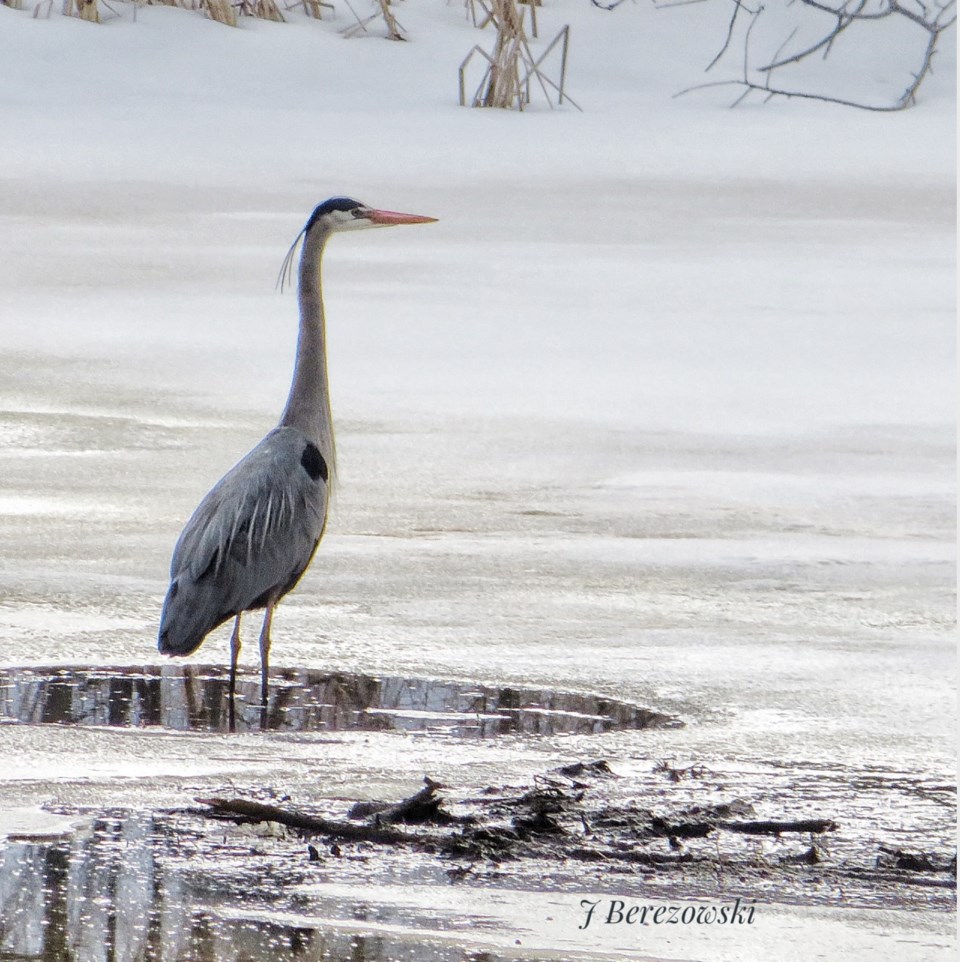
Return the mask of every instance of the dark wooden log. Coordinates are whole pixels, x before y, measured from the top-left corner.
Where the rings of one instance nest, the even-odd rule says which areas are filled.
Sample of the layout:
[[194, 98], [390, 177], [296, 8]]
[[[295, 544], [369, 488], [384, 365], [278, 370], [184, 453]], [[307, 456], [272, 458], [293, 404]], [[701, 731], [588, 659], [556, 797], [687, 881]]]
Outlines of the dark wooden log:
[[459, 821], [441, 809], [443, 799], [437, 795], [437, 790], [443, 786], [428, 777], [424, 777], [425, 786], [411, 796], [396, 803], [376, 801], [357, 802], [349, 811], [348, 818], [367, 818], [373, 815], [382, 822], [395, 823], [420, 823], [424, 822], [447, 823]]
[[285, 809], [243, 798], [214, 798], [196, 798], [198, 803], [208, 806], [211, 811], [203, 813], [209, 816], [247, 821], [270, 821], [307, 832], [326, 835], [348, 840], [373, 842], [381, 844], [411, 844], [436, 845], [437, 839], [428, 835], [406, 832], [377, 823], [359, 824], [328, 819], [291, 809]]
[[794, 832], [819, 834], [837, 829], [839, 824], [829, 819], [812, 819], [795, 821], [758, 821], [736, 822], [723, 821], [716, 823], [716, 827], [735, 832], [746, 834], [778, 834]]

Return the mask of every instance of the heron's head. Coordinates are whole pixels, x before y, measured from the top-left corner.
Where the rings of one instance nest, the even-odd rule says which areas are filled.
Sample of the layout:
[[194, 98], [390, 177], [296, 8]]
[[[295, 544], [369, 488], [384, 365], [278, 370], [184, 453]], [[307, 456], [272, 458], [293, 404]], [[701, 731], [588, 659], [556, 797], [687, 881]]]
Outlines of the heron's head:
[[282, 264], [277, 283], [278, 289], [282, 291], [292, 282], [295, 255], [298, 248], [308, 235], [320, 239], [320, 251], [330, 233], [359, 229], [435, 222], [437, 218], [376, 209], [350, 198], [336, 197], [324, 201], [315, 208], [306, 224], [291, 246]]
[[376, 209], [350, 198], [338, 197], [324, 201], [316, 207], [306, 225], [305, 231], [309, 231], [319, 226], [329, 232], [333, 232], [410, 224], [418, 224], [436, 222], [437, 218]]

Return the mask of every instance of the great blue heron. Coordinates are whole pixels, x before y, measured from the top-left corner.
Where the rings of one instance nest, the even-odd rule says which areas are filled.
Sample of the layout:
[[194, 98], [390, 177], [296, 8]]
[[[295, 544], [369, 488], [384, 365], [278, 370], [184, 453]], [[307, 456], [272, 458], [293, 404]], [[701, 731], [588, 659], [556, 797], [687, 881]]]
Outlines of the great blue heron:
[[266, 715], [271, 622], [276, 603], [297, 584], [310, 562], [326, 526], [329, 492], [335, 470], [335, 450], [326, 365], [324, 313], [321, 286], [321, 259], [327, 239], [335, 232], [376, 227], [434, 222], [435, 218], [374, 209], [350, 198], [332, 198], [317, 206], [285, 257], [279, 280], [281, 288], [290, 281], [297, 247], [302, 242], [299, 270], [300, 325], [295, 367], [289, 396], [278, 425], [209, 491], [185, 526], [173, 551], [171, 581], [163, 606], [159, 634], [159, 652], [169, 655], [187, 655], [198, 649], [210, 631], [234, 617], [229, 684], [229, 729], [235, 729], [234, 701], [242, 612], [265, 608], [260, 640], [262, 724]]

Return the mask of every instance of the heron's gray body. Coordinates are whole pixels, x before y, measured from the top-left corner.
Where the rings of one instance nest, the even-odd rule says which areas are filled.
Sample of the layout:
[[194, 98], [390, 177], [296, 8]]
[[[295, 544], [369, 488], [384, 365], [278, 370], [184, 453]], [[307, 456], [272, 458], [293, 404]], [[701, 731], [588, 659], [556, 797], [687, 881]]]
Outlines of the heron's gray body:
[[310, 563], [325, 527], [329, 494], [329, 468], [315, 441], [295, 427], [281, 426], [273, 430], [213, 487], [188, 521], [174, 549], [170, 572], [171, 582], [163, 608], [160, 627], [160, 650], [167, 654], [186, 655], [196, 650], [210, 631], [243, 611], [265, 607], [272, 600], [277, 600], [294, 587]]
[[326, 364], [324, 315], [321, 288], [321, 259], [326, 241], [333, 232], [367, 227], [430, 222], [432, 218], [373, 209], [348, 198], [333, 198], [317, 206], [284, 261], [280, 279], [289, 277], [297, 247], [302, 240], [299, 274], [300, 325], [293, 381], [280, 423], [212, 488], [188, 521], [174, 549], [170, 584], [162, 610], [158, 647], [166, 655], [187, 655], [199, 648], [207, 634], [233, 616], [236, 620], [231, 642], [229, 695], [230, 729], [234, 729], [234, 696], [240, 641], [240, 615], [249, 609], [266, 608], [260, 639], [262, 723], [266, 714], [272, 612], [279, 599], [294, 587], [310, 563], [325, 528], [330, 489], [335, 471], [335, 449]]
[[321, 292], [321, 257], [330, 232], [321, 220], [313, 230], [305, 229], [299, 272], [300, 325], [294, 376], [280, 424], [229, 471], [204, 498], [184, 528], [175, 548], [171, 566], [171, 581], [162, 612], [158, 648], [163, 654], [184, 655], [196, 650], [210, 631], [242, 611], [272, 606], [297, 583], [309, 563], [324, 529], [335, 453], [326, 364], [324, 315]]

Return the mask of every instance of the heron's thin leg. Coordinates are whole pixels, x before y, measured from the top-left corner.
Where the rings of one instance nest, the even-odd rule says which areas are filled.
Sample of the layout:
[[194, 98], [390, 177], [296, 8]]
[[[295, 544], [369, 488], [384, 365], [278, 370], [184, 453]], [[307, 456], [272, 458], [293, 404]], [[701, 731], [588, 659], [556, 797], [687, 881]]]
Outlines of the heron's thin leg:
[[267, 604], [259, 641], [260, 645], [261, 665], [261, 728], [266, 728], [268, 697], [269, 651], [271, 642], [270, 633], [272, 618], [276, 600], [272, 599]]
[[236, 680], [238, 659], [241, 648], [240, 630], [241, 614], [237, 614], [230, 642], [231, 660], [229, 676], [228, 699], [228, 726], [231, 733], [235, 732], [235, 698]]

